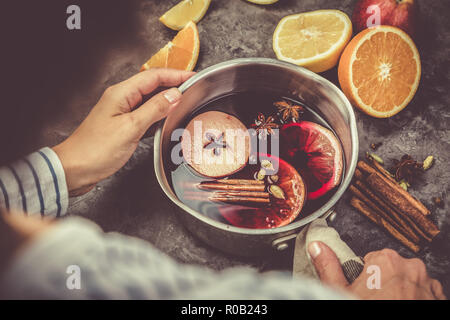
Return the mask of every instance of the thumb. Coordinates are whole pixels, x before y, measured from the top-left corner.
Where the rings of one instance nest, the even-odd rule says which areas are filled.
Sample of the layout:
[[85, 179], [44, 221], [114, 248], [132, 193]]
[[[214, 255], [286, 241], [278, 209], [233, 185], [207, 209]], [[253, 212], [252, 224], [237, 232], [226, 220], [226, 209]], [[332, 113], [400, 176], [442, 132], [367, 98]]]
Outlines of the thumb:
[[176, 88], [170, 88], [172, 89], [165, 90], [155, 95], [147, 101], [137, 109], [133, 111], [134, 114], [138, 120], [139, 125], [141, 126], [143, 131], [147, 130], [152, 124], [166, 117], [171, 110], [179, 104], [182, 95], [180, 91]]
[[329, 248], [325, 243], [318, 241], [313, 241], [308, 246], [308, 251], [310, 255], [317, 273], [319, 277], [322, 282], [331, 286], [338, 287], [345, 287], [349, 285], [349, 284], [345, 277], [340, 263], [334, 251]]

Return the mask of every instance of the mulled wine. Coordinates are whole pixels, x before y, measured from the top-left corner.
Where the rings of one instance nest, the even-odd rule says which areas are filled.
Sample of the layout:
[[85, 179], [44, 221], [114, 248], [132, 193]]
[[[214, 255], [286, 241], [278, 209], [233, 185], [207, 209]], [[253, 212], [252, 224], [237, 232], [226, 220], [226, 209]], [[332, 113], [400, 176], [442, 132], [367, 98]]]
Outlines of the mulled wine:
[[[177, 165], [171, 164], [166, 167], [166, 175], [172, 188], [179, 199], [193, 209], [215, 220], [238, 227], [257, 229], [280, 227], [286, 225], [315, 211], [328, 201], [339, 185], [345, 168], [342, 149], [339, 139], [324, 119], [312, 108], [292, 99], [258, 91], [229, 94], [199, 107], [182, 126], [186, 128], [181, 141], [181, 154], [187, 161]], [[240, 137], [243, 142], [238, 148], [234, 140]], [[232, 136], [228, 129], [238, 131], [237, 137]], [[193, 162], [194, 157], [199, 157], [202, 161]], [[229, 162], [213, 162], [225, 159]], [[174, 147], [180, 142], [172, 142]]]

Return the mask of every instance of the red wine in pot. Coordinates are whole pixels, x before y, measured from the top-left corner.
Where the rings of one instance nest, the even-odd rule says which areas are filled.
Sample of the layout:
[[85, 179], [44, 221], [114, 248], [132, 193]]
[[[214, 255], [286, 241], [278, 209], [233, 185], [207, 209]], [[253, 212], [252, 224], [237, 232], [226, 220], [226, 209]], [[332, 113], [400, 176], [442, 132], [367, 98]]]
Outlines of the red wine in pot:
[[[166, 168], [166, 175], [172, 188], [179, 199], [189, 207], [212, 219], [239, 227], [256, 229], [273, 228], [279, 226], [285, 217], [287, 209], [282, 206], [273, 204], [261, 206], [255, 205], [238, 205], [213, 202], [208, 199], [211, 192], [197, 189], [198, 183], [214, 180], [208, 177], [201, 176], [186, 163], [176, 166], [170, 163]], [[282, 100], [291, 102], [304, 108], [300, 121], [306, 121], [316, 123], [332, 131], [332, 129], [324, 119], [313, 108], [295, 100], [265, 92], [253, 92], [237, 93], [224, 96], [198, 107], [186, 121], [179, 126], [185, 126], [194, 116], [207, 111], [221, 111], [235, 116], [241, 120], [247, 128], [251, 127], [257, 117], [258, 113], [277, 116], [277, 109], [272, 103]], [[317, 190], [323, 185], [318, 179], [311, 178], [311, 174], [306, 166], [309, 155], [305, 151], [292, 149], [292, 139], [280, 133], [280, 158], [295, 168], [305, 180], [308, 190]], [[336, 189], [336, 187], [317, 199], [307, 200], [296, 220], [303, 218], [320, 208], [331, 198]], [[253, 165], [249, 164], [242, 170], [228, 178], [237, 178], [252, 179], [260, 164]], [[345, 169], [345, 164], [342, 158], [343, 171]]]

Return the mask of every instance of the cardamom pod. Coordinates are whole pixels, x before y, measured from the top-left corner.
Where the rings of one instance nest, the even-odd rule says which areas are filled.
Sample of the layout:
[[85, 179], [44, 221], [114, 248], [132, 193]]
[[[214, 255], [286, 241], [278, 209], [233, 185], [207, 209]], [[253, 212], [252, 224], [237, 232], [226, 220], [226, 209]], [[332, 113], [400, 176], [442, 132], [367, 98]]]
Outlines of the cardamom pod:
[[431, 156], [429, 156], [424, 160], [423, 164], [423, 168], [424, 170], [428, 170], [432, 165], [434, 160], [433, 156], [429, 155]]
[[261, 181], [264, 180], [265, 176], [266, 176], [266, 172], [265, 169], [260, 169], [257, 174], [256, 178]]
[[268, 160], [265, 159], [261, 161], [261, 167], [265, 169], [272, 170], [274, 169], [273, 166], [272, 162]]
[[278, 175], [272, 175], [268, 177], [268, 182], [272, 184], [277, 183], [279, 179]]
[[275, 185], [271, 185], [269, 188], [269, 192], [276, 198], [286, 200], [285, 195], [283, 191], [279, 186]]
[[409, 183], [404, 180], [401, 180], [399, 183], [400, 186], [406, 191], [407, 191], [409, 186], [410, 186]]
[[380, 164], [383, 165], [384, 163], [383, 159], [377, 155], [373, 153], [367, 152], [366, 151], [366, 155], [369, 159], [370, 158], [374, 160]]

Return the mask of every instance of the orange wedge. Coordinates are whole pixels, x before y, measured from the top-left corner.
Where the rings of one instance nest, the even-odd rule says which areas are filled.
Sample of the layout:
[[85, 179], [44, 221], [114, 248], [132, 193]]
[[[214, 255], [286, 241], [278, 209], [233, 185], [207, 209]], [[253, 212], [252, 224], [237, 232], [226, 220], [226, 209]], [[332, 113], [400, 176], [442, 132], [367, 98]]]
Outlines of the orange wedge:
[[201, 20], [206, 13], [210, 5], [211, 0], [183, 0], [180, 2], [165, 13], [159, 20], [165, 25], [170, 28], [174, 30], [180, 30], [186, 26], [190, 21], [197, 23]]
[[344, 93], [352, 103], [364, 112], [374, 117], [381, 118], [391, 117], [405, 108], [414, 96], [419, 84], [421, 73], [421, 65], [419, 53], [412, 39], [403, 31], [395, 27], [387, 26], [381, 26], [367, 29], [353, 38], [345, 49], [340, 60], [338, 70], [339, 82]]
[[196, 65], [199, 53], [200, 45], [198, 30], [194, 22], [189, 22], [174, 38], [155, 54], [142, 66], [141, 71], [142, 71], [157, 67], [162, 68], [170, 68], [182, 70], [192, 71]]

